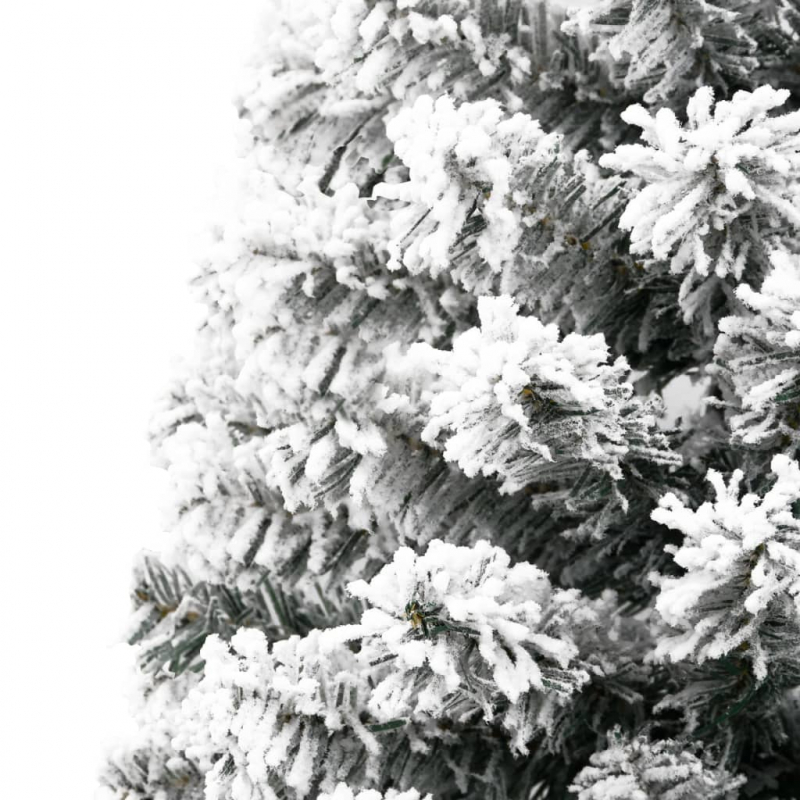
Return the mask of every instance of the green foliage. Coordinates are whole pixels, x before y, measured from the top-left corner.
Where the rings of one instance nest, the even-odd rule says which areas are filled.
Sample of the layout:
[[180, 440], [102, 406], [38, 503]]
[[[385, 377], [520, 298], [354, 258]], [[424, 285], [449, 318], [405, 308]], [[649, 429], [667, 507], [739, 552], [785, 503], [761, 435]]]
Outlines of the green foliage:
[[[714, 798], [741, 796], [756, 800], [792, 800], [800, 780], [800, 654], [794, 585], [798, 504], [774, 489], [773, 456], [797, 458], [800, 396], [797, 144], [794, 140], [800, 53], [800, 6], [793, 0], [606, 0], [569, 14], [540, 0], [269, 0], [269, 17], [237, 103], [249, 140], [244, 163], [249, 177], [238, 217], [220, 230], [192, 285], [206, 312], [193, 357], [179, 370], [151, 427], [154, 456], [172, 481], [171, 538], [162, 555], [142, 557], [135, 573], [129, 641], [138, 651], [141, 732], [131, 749], [113, 757], [102, 778], [118, 800], [314, 800], [343, 782], [354, 790], [430, 792], [434, 800]], [[687, 378], [704, 380], [711, 407], [668, 429], [657, 394]], [[739, 469], [746, 501], [721, 499], [710, 524], [708, 470], [727, 486]], [[419, 558], [445, 543], [451, 562], [413, 573], [394, 558]], [[548, 575], [525, 584], [494, 575], [503, 552], [519, 572]], [[786, 116], [745, 106], [764, 84]], [[657, 226], [693, 193], [692, 213], [665, 232]], [[752, 611], [744, 601], [764, 585], [777, 597]], [[715, 546], [734, 565], [717, 581], [720, 560], [704, 558]], [[388, 564], [396, 563], [394, 588], [379, 592]], [[711, 118], [738, 109], [730, 131]], [[539, 339], [521, 337], [516, 324], [541, 329]], [[495, 555], [466, 563], [488, 541]], [[482, 318], [492, 304], [514, 312]]]

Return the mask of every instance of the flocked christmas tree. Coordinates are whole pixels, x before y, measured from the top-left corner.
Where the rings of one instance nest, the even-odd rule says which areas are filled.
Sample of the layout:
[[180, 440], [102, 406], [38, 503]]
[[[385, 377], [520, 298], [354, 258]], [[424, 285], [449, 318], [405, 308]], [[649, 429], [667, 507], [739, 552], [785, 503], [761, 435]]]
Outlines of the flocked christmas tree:
[[[194, 284], [207, 310], [194, 353], [165, 396], [151, 431], [155, 457], [172, 479], [171, 539], [136, 569], [131, 640], [138, 648], [142, 688], [137, 739], [111, 759], [102, 779], [119, 800], [432, 800], [528, 798], [615, 800], [800, 797], [800, 96], [800, 5], [794, 0], [607, 0], [570, 9], [533, 0], [272, 0], [238, 105], [249, 132], [244, 155], [248, 178], [238, 217], [221, 227]], [[693, 414], [671, 425], [660, 394], [693, 381], [706, 395]]]

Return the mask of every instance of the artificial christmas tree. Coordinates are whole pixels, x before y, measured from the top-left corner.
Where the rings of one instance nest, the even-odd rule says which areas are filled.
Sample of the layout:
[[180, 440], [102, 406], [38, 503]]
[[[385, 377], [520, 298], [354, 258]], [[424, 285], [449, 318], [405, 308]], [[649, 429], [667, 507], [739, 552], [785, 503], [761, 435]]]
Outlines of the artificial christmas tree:
[[[800, 54], [800, 7], [794, 1], [608, 0], [572, 10], [533, 0], [274, 0], [238, 106], [249, 133], [244, 159], [248, 177], [237, 218], [221, 228], [194, 285], [207, 310], [194, 353], [177, 376], [153, 421], [153, 452], [172, 480], [171, 540], [137, 567], [130, 641], [138, 646], [141, 687], [138, 738], [111, 759], [102, 779], [119, 800], [381, 800], [543, 798], [790, 798], [800, 796], [800, 405], [800, 113], [794, 90]], [[660, 396], [666, 387], [691, 380], [702, 386], [706, 399], [683, 424], [670, 424]]]

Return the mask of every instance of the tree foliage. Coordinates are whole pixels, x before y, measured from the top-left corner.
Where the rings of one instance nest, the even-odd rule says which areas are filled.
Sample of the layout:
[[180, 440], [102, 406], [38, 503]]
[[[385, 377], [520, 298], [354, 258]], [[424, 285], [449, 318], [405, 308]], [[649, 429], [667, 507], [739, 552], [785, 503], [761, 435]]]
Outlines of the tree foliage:
[[[102, 779], [115, 800], [552, 800], [794, 798], [800, 781], [800, 465], [800, 120], [797, 100], [800, 12], [794, 0], [605, 0], [570, 10], [536, 0], [265, 0], [264, 23], [237, 100], [243, 128], [243, 182], [237, 215], [218, 226], [192, 287], [206, 311], [195, 344], [155, 411], [151, 432], [154, 459], [169, 475], [168, 540], [135, 567], [130, 638], [138, 653], [138, 734], [110, 758]], [[690, 389], [706, 395], [678, 425], [661, 398]]]

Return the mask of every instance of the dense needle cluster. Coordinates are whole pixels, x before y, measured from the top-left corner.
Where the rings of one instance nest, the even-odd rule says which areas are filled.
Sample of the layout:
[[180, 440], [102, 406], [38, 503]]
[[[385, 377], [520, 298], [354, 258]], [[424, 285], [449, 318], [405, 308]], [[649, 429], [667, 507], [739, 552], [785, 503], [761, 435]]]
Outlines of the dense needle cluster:
[[[800, 106], [800, 8], [794, 0], [601, 0], [265, 0], [263, 28], [237, 102], [244, 132], [239, 213], [216, 230], [193, 286], [206, 311], [193, 352], [177, 371], [152, 420], [152, 450], [172, 482], [164, 547], [136, 565], [130, 638], [139, 655], [138, 734], [107, 763], [102, 782], [114, 800], [774, 800], [800, 797]], [[663, 400], [678, 394], [696, 398], [680, 420]]]

